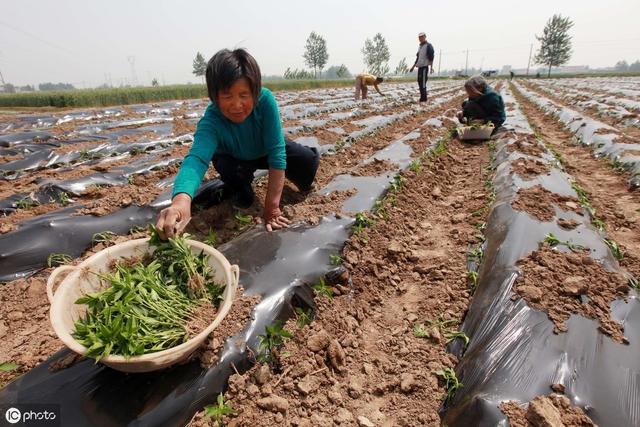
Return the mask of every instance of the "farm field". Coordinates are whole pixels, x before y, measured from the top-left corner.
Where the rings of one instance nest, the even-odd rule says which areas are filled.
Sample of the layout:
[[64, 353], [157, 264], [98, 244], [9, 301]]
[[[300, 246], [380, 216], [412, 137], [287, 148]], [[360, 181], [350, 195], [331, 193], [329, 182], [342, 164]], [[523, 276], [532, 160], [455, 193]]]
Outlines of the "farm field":
[[227, 318], [189, 362], [151, 374], [124, 374], [74, 355], [58, 339], [50, 324], [46, 282], [55, 265], [77, 264], [110, 245], [149, 235], [146, 228], [169, 203], [174, 177], [193, 140], [194, 128], [208, 102], [202, 99], [30, 114], [0, 116], [0, 402], [60, 404], [62, 417], [84, 425], [253, 425], [331, 426], [502, 425], [526, 426], [533, 416], [548, 422], [559, 416], [565, 425], [636, 426], [640, 419], [640, 77], [491, 81], [506, 102], [507, 118], [504, 131], [484, 143], [464, 143], [455, 138], [456, 114], [466, 95], [460, 81], [429, 82], [429, 101], [418, 105], [416, 83], [392, 83], [366, 101], [354, 101], [352, 87], [275, 92], [286, 137], [319, 150], [322, 155], [313, 193], [304, 196], [286, 183], [281, 206], [293, 225], [288, 229], [266, 234], [260, 218], [267, 183], [262, 174], [254, 180], [258, 203], [248, 210], [236, 211], [212, 167], [193, 202], [195, 213], [185, 232], [221, 251], [240, 271], [241, 292]]

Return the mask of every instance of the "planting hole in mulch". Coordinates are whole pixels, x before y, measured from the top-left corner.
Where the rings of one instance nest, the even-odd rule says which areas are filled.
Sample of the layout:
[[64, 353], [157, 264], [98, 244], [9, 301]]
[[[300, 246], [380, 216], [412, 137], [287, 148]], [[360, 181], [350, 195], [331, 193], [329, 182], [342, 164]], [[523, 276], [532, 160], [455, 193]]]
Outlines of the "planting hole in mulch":
[[539, 175], [547, 175], [551, 172], [549, 166], [544, 163], [540, 161], [536, 160], [521, 158], [511, 164], [512, 168], [512, 171], [518, 175], [522, 178], [526, 180], [531, 179]]
[[536, 157], [543, 157], [546, 152], [545, 148], [538, 142], [534, 136], [523, 136], [518, 135], [519, 139], [512, 143], [508, 145], [508, 152], [517, 152], [528, 155]]
[[538, 396], [533, 399], [526, 408], [521, 406], [516, 401], [511, 401], [500, 404], [501, 411], [508, 417], [510, 425], [514, 427], [553, 426], [578, 427], [591, 427], [595, 425], [581, 408], [571, 405], [571, 401], [565, 395], [553, 394], [549, 396]]
[[521, 273], [516, 282], [514, 299], [521, 297], [532, 307], [546, 312], [555, 326], [554, 332], [564, 332], [568, 330], [566, 323], [571, 314], [578, 314], [590, 319], [596, 319], [600, 322], [599, 330], [619, 343], [627, 343], [626, 339], [623, 335], [622, 325], [611, 318], [610, 304], [615, 300], [626, 298], [629, 289], [627, 280], [620, 274], [609, 272], [586, 253], [567, 253], [544, 246], [518, 262]]
[[572, 230], [576, 228], [579, 224], [580, 223], [575, 220], [571, 219], [560, 218], [557, 220], [557, 224], [562, 228], [566, 230]]
[[572, 197], [562, 196], [551, 192], [539, 185], [533, 187], [524, 189], [524, 188], [518, 190], [517, 197], [510, 205], [516, 210], [525, 212], [544, 223], [553, 220], [555, 213], [554, 204], [563, 210], [572, 211], [583, 216], [583, 211], [578, 199]]

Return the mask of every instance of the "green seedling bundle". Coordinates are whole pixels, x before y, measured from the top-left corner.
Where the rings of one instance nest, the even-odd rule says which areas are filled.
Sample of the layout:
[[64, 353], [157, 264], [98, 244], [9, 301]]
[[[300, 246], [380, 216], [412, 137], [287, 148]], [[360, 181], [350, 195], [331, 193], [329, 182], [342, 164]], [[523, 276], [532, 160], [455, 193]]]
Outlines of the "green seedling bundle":
[[184, 237], [177, 237], [164, 241], [160, 239], [156, 230], [152, 229], [152, 235], [149, 243], [156, 251], [139, 260], [131, 259], [121, 260], [115, 264], [112, 270], [98, 276], [107, 286], [101, 293], [86, 295], [77, 300], [75, 304], [86, 304], [88, 308], [85, 316], [76, 322], [73, 337], [88, 349], [87, 355], [98, 360], [113, 354], [131, 357], [165, 350], [183, 343], [200, 331], [213, 320], [212, 314], [221, 302], [224, 286], [214, 283], [206, 254], [194, 254]]

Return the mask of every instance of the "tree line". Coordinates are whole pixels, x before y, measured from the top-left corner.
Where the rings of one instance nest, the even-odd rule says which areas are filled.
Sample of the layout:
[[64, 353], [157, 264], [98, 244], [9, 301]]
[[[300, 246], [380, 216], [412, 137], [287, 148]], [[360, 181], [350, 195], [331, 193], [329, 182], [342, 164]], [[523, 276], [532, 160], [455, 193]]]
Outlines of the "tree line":
[[[334, 65], [323, 71], [328, 62], [329, 57], [326, 39], [313, 30], [306, 41], [304, 51], [302, 56], [305, 64], [310, 70], [304, 69], [292, 69], [288, 67], [282, 76], [286, 79], [316, 79], [320, 77], [331, 79], [349, 78], [353, 76], [345, 64]], [[361, 51], [368, 72], [377, 76], [382, 76], [389, 73], [390, 69], [388, 63], [390, 56], [390, 52], [387, 42], [380, 32], [371, 39], [367, 38]], [[204, 76], [207, 64], [202, 54], [198, 52], [193, 62], [193, 74], [197, 76]], [[404, 57], [393, 71], [396, 75], [408, 74], [409, 68]]]

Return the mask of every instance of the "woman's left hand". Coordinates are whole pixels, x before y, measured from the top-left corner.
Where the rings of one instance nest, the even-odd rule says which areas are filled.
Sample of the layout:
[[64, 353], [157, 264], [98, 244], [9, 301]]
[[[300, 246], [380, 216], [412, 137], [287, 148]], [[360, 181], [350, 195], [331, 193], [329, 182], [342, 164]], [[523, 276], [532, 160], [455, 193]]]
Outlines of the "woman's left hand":
[[265, 206], [263, 216], [265, 223], [266, 228], [269, 232], [283, 228], [287, 228], [290, 222], [287, 218], [283, 216], [281, 211], [277, 205], [273, 208], [269, 208]]

